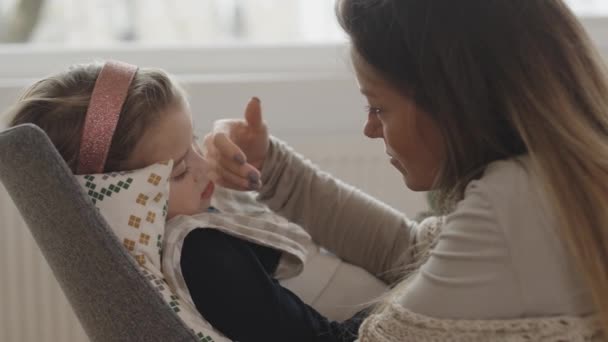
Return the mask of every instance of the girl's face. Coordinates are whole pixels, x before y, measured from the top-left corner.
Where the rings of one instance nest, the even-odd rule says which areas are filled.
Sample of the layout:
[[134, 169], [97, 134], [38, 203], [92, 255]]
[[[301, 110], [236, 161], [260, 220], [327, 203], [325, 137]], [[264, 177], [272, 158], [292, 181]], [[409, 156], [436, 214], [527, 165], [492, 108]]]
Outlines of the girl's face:
[[439, 128], [429, 115], [419, 108], [410, 97], [377, 76], [370, 66], [355, 57], [354, 62], [355, 71], [361, 92], [367, 99], [369, 105], [368, 112], [368, 118], [364, 128], [364, 134], [370, 138], [380, 138], [384, 141], [386, 152], [390, 158], [391, 164], [401, 172], [408, 188], [415, 191], [426, 191], [431, 189], [438, 173], [440, 162], [444, 155], [443, 146], [443, 139]]
[[205, 211], [209, 206], [214, 189], [214, 185], [208, 177], [208, 165], [197, 145], [193, 130], [192, 117], [188, 105], [179, 103], [168, 108], [162, 113], [160, 121], [146, 131], [134, 150], [129, 164], [134, 168], [139, 168], [156, 163], [172, 159], [174, 163], [170, 181], [170, 189], [167, 220], [177, 215], [192, 215]]

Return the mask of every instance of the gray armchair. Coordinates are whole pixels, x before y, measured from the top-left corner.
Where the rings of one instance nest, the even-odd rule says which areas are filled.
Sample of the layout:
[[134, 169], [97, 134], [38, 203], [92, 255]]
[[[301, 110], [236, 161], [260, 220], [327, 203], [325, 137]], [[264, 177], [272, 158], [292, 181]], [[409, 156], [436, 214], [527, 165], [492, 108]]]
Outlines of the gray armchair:
[[31, 231], [34, 238], [91, 341], [199, 341], [194, 334], [163, 301], [159, 294], [138, 271], [134, 261], [121, 246], [104, 219], [90, 203], [69, 169], [44, 132], [36, 126], [25, 124], [0, 132], [0, 178]]

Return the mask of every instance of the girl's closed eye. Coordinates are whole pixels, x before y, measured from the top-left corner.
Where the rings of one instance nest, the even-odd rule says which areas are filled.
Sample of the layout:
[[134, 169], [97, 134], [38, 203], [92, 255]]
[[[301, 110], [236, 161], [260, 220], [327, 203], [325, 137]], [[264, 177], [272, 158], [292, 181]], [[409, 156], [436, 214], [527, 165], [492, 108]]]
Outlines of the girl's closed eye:
[[185, 167], [184, 171], [175, 176], [172, 177], [172, 180], [177, 181], [183, 180], [186, 175], [187, 175], [189, 171], [189, 167]]

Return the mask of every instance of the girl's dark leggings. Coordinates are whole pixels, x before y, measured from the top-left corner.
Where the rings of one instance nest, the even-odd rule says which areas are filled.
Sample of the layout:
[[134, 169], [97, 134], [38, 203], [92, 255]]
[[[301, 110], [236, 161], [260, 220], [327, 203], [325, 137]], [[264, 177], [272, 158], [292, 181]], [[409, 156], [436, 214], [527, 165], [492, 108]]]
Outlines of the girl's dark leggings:
[[254, 244], [237, 238], [213, 229], [204, 229], [198, 228], [189, 233], [184, 241], [181, 257], [181, 270], [192, 298], [199, 312], [217, 329], [234, 341], [247, 342], [251, 341], [258, 342], [343, 342], [356, 340], [358, 328], [366, 315], [365, 310], [344, 322], [331, 321], [303, 302], [293, 293], [279, 284], [272, 276], [279, 262], [280, 252], [274, 249]]

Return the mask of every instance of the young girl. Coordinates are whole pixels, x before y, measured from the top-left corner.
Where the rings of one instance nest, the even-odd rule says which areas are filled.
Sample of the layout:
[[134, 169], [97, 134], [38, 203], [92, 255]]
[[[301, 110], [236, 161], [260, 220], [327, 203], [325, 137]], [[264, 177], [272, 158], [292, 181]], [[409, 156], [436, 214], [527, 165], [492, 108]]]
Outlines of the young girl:
[[[193, 134], [192, 116], [184, 92], [161, 70], [134, 67], [123, 63], [110, 62], [105, 64], [77, 65], [62, 73], [43, 79], [29, 88], [12, 110], [11, 126], [30, 122], [42, 128], [75, 174], [102, 173], [139, 169], [158, 162], [173, 160], [174, 166], [171, 177], [167, 220], [178, 219], [208, 211], [214, 191], [214, 184], [208, 177], [208, 165], [198, 149]], [[306, 304], [292, 292], [281, 286], [274, 276], [281, 266], [281, 251], [227, 234], [219, 229], [189, 229], [183, 241], [179, 267], [194, 305], [209, 322], [231, 339], [241, 341], [353, 341], [363, 314], [341, 323], [331, 321]], [[244, 187], [254, 190], [260, 186], [259, 172], [246, 164], [241, 170], [249, 175]]]
[[[395, 223], [399, 217], [307, 163], [280, 141], [270, 138], [259, 113], [244, 120], [221, 121], [207, 142], [219, 160], [244, 159], [261, 170], [263, 184], [258, 198], [292, 221], [300, 223], [320, 244], [359, 265], [371, 265], [376, 274], [397, 265], [421, 264], [417, 272], [398, 283], [394, 291], [361, 326], [358, 337], [365, 342], [402, 341], [607, 341], [608, 328], [608, 81], [604, 63], [573, 13], [562, 0], [339, 0], [338, 19], [351, 39], [353, 63], [360, 89], [368, 101], [364, 134], [369, 138], [382, 140], [391, 163], [402, 175], [406, 186], [415, 191], [436, 190], [447, 216], [434, 248], [426, 258], [418, 259], [407, 251], [425, 227], [404, 228]], [[244, 177], [237, 161], [215, 164], [215, 181], [238, 190]]]

